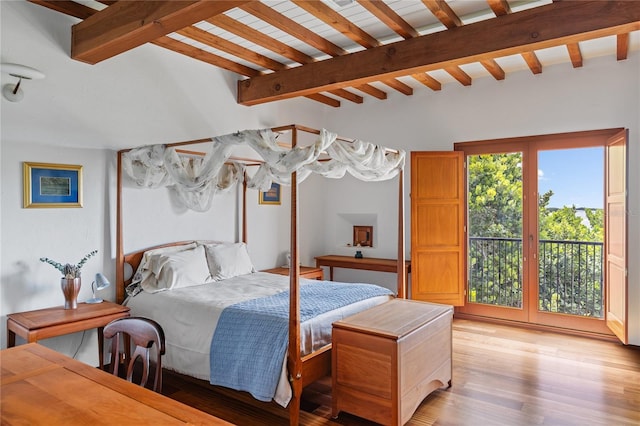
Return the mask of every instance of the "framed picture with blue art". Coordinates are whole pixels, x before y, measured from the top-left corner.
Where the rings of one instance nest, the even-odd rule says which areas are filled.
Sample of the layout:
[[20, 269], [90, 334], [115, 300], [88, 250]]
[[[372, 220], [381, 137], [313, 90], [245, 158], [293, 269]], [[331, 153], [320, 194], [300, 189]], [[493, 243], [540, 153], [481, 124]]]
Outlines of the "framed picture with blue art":
[[82, 165], [76, 165], [56, 164], [23, 162], [23, 204], [24, 208], [63, 208], [82, 207]]
[[273, 182], [271, 188], [267, 191], [260, 191], [259, 196], [259, 204], [263, 204], [280, 205], [281, 203], [281, 188], [280, 184]]

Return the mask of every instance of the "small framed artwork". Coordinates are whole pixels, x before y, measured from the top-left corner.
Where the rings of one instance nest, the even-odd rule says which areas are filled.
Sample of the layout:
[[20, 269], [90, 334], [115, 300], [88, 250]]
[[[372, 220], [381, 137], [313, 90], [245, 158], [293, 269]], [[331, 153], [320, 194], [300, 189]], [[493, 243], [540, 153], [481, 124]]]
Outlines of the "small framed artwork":
[[82, 165], [76, 165], [37, 163], [23, 162], [23, 204], [24, 208], [63, 208], [82, 207]]
[[353, 226], [353, 245], [356, 246], [369, 247], [373, 247], [373, 226]]
[[271, 188], [267, 191], [260, 191], [259, 196], [259, 204], [281, 205], [281, 188], [280, 184], [273, 182]]

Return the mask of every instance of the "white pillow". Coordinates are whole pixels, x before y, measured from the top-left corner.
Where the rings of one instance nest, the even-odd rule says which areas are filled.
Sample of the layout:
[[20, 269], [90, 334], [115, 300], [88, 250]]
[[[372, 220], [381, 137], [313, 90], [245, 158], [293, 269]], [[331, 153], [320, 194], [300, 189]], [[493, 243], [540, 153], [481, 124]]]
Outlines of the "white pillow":
[[133, 278], [132, 284], [137, 283], [147, 283], [144, 285], [156, 287], [156, 277], [154, 276], [152, 271], [154, 266], [152, 260], [153, 255], [173, 253], [194, 248], [197, 246], [195, 242], [188, 244], [164, 247], [146, 251], [143, 255], [142, 259]]
[[233, 243], [229, 244], [206, 245], [206, 256], [210, 274], [213, 280], [217, 281], [255, 272], [255, 270], [248, 253], [247, 248], [245, 243]]
[[155, 285], [149, 280], [141, 284], [142, 288], [148, 292], [155, 292], [205, 284], [212, 281], [211, 280], [204, 249], [201, 245], [193, 249], [171, 253], [157, 254], [152, 256], [150, 261], [153, 265], [152, 272], [156, 279]]

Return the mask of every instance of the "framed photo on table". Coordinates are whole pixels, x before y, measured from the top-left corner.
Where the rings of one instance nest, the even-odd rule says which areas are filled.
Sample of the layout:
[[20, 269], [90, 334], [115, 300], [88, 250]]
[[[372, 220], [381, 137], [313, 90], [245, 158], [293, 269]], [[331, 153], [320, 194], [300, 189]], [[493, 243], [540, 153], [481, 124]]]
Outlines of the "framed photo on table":
[[267, 191], [260, 191], [259, 196], [259, 204], [263, 204], [280, 205], [281, 203], [281, 188], [280, 184], [276, 183], [272, 183], [271, 188]]
[[82, 207], [82, 173], [83, 167], [80, 165], [75, 165], [40, 163], [23, 162], [23, 208], [61, 208]]

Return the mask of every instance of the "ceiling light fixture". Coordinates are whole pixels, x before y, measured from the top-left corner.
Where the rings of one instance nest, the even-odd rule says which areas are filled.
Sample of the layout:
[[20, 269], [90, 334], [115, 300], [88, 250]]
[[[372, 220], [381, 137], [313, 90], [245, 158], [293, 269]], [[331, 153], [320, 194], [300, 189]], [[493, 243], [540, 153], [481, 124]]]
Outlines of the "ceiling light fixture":
[[38, 70], [27, 66], [9, 63], [0, 64], [1, 71], [19, 79], [16, 84], [5, 84], [2, 89], [3, 96], [8, 100], [12, 102], [18, 102], [22, 100], [24, 96], [24, 93], [20, 87], [22, 80], [41, 79], [45, 77], [45, 74]]

